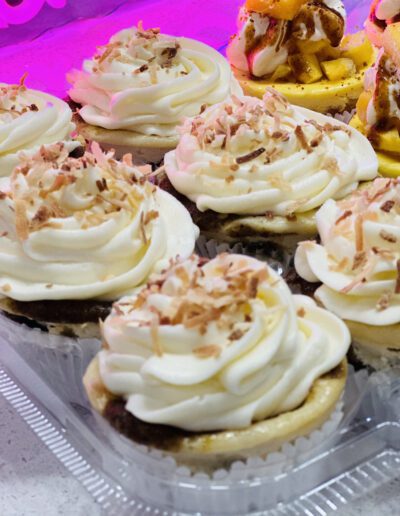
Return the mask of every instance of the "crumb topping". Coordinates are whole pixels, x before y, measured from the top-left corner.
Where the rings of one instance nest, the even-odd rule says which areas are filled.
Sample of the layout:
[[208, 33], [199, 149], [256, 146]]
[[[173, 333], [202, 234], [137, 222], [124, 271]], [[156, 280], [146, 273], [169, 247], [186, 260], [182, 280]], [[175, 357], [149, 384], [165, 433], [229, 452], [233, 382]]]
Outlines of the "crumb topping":
[[133, 216], [141, 211], [140, 225], [143, 242], [147, 242], [146, 226], [159, 215], [156, 210], [142, 211], [143, 200], [154, 193], [155, 187], [147, 181], [146, 174], [150, 172], [150, 167], [133, 167], [130, 154], [125, 156], [122, 162], [114, 160], [112, 152], [103, 153], [97, 143], [93, 143], [91, 151], [78, 158], [69, 157], [68, 152], [63, 143], [59, 143], [41, 147], [37, 154], [30, 156], [21, 154], [19, 166], [15, 169], [10, 179], [9, 190], [1, 192], [0, 202], [6, 202], [15, 212], [16, 233], [19, 239], [26, 240], [30, 234], [43, 228], [61, 228], [63, 219], [73, 217], [76, 227], [84, 229], [100, 225], [124, 210]]

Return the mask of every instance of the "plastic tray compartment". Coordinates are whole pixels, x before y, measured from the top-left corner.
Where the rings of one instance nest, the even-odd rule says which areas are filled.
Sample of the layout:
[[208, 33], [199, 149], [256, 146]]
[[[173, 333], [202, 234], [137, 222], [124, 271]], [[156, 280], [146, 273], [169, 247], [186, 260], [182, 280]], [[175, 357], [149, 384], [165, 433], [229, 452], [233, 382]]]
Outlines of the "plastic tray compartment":
[[400, 374], [395, 370], [367, 375], [366, 371], [352, 372], [344, 399], [344, 419], [338, 431], [322, 445], [290, 460], [280, 461], [277, 453], [277, 460], [271, 464], [252, 465], [251, 472], [241, 463], [235, 464], [229, 473], [220, 471], [211, 478], [203, 474], [192, 476], [184, 467], [177, 470], [171, 459], [160, 460], [159, 454], [152, 455], [132, 446], [105, 422], [91, 413], [85, 402], [79, 403], [66, 399], [44, 382], [35, 369], [35, 364], [27, 362], [20, 347], [16, 348], [3, 337], [0, 348], [0, 391], [37, 435], [92, 495], [108, 514], [128, 515], [229, 514], [323, 515], [335, 510], [396, 477], [400, 469]]

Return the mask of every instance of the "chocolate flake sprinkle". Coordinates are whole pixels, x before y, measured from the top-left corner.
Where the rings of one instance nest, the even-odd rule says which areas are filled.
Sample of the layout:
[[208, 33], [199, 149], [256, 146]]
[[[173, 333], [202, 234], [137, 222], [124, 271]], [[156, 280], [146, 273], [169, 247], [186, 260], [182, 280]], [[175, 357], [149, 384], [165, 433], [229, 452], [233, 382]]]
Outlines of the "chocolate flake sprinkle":
[[260, 148], [255, 150], [245, 155], [237, 157], [236, 159], [236, 163], [238, 164], [242, 164], [257, 158], [258, 157], [265, 152], [266, 149], [263, 147]]

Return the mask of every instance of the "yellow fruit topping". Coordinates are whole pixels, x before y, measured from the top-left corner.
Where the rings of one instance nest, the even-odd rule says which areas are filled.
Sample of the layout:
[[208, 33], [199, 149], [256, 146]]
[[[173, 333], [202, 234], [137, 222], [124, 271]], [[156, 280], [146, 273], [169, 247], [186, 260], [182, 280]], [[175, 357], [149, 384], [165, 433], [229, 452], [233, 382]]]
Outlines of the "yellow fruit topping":
[[357, 114], [360, 120], [363, 124], [366, 124], [367, 116], [367, 108], [369, 103], [371, 99], [371, 94], [367, 92], [363, 91], [365, 92], [362, 92], [357, 102], [356, 106]]
[[292, 71], [291, 67], [287, 64], [280, 64], [276, 69], [271, 77], [271, 81], [273, 82], [281, 80], [287, 77]]
[[302, 83], [307, 84], [313, 83], [321, 79], [323, 75], [320, 65], [317, 58], [315, 54], [296, 54], [289, 56], [288, 61], [291, 68], [295, 77], [298, 81]]
[[388, 154], [377, 152], [378, 161], [379, 165], [379, 173], [386, 177], [400, 177], [400, 154]]
[[334, 60], [321, 62], [321, 67], [326, 77], [331, 81], [336, 81], [350, 77], [356, 73], [356, 67], [352, 59], [346, 58], [340, 58]]
[[283, 20], [293, 20], [301, 8], [308, 0], [247, 0], [245, 5], [247, 10], [259, 13], [266, 14], [271, 17]]
[[325, 48], [329, 46], [329, 42], [326, 40], [313, 41], [311, 40], [296, 40], [296, 45], [299, 50], [300, 54], [313, 54], [317, 53], [321, 51]]
[[370, 42], [363, 31], [354, 34], [345, 36], [343, 39], [341, 44], [342, 54], [343, 57], [350, 58], [354, 62], [358, 69], [364, 67], [368, 62], [370, 58], [372, 51], [372, 46]]

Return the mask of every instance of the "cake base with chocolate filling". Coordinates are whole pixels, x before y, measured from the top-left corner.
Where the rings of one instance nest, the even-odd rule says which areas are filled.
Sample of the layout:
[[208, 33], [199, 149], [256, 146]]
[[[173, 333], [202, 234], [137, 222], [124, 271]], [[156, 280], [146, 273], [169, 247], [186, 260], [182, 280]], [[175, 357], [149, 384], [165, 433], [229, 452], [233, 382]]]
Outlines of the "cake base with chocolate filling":
[[315, 210], [289, 216], [279, 216], [267, 211], [264, 215], [245, 215], [223, 214], [209, 210], [202, 212], [197, 209], [196, 204], [183, 195], [177, 192], [166, 175], [162, 174], [157, 179], [158, 186], [178, 199], [188, 210], [194, 223], [199, 227], [202, 235], [208, 239], [214, 239], [220, 242], [232, 244], [240, 242], [248, 246], [256, 245], [267, 256], [276, 259], [282, 263], [287, 264], [292, 257], [298, 242], [304, 240], [315, 238], [317, 234], [315, 215]]
[[81, 338], [100, 337], [99, 320], [104, 320], [110, 312], [113, 303], [93, 300], [51, 300], [29, 301], [19, 301], [9, 298], [4, 298], [0, 300], [0, 308], [6, 316], [15, 321], [26, 325], [33, 328], [38, 328], [49, 333]]
[[162, 450], [171, 455], [181, 464], [209, 471], [230, 466], [233, 462], [255, 455], [265, 455], [279, 450], [284, 443], [290, 442], [301, 436], [306, 436], [323, 425], [334, 411], [341, 397], [347, 379], [347, 363], [344, 359], [338, 366], [315, 381], [305, 401], [295, 409], [264, 420], [253, 423], [250, 427], [242, 429], [210, 432], [192, 432], [171, 426], [149, 423], [140, 420], [125, 409], [125, 400], [110, 393], [102, 382], [99, 371], [99, 362], [97, 356], [90, 364], [84, 376], [84, 384], [92, 407], [99, 413], [120, 433], [134, 442]]

